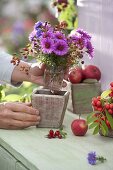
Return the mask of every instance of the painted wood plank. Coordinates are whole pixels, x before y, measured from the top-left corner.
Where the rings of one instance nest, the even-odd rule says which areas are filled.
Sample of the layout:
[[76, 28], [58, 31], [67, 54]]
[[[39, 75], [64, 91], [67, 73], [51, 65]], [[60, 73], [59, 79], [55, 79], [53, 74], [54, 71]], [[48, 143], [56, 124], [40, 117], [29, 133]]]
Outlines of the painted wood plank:
[[0, 170], [15, 170], [15, 165], [17, 160], [15, 159], [14, 158], [14, 157], [7, 152], [4, 148], [0, 146]]
[[15, 170], [30, 170], [27, 168], [19, 162], [16, 162], [16, 166]]
[[78, 137], [73, 135], [70, 128], [70, 125], [73, 119], [78, 118], [78, 116], [69, 112], [67, 112], [65, 116], [64, 123], [64, 129], [68, 134], [67, 138], [65, 139], [49, 139], [45, 138], [45, 136], [48, 132], [49, 129], [45, 128], [36, 128], [34, 127], [23, 130], [0, 130], [0, 144], [6, 148], [11, 154], [13, 154], [16, 159], [31, 170], [73, 170], [77, 169], [86, 170], [91, 170], [91, 166], [87, 164], [87, 153], [91, 151], [95, 151], [100, 155], [102, 155], [106, 157], [108, 161], [107, 161], [103, 164], [93, 167], [97, 170], [103, 169], [104, 170], [112, 170], [113, 164], [112, 157], [113, 159], [113, 139], [100, 136], [101, 135], [93, 136], [91, 131], [89, 130], [86, 136], [82, 137]]

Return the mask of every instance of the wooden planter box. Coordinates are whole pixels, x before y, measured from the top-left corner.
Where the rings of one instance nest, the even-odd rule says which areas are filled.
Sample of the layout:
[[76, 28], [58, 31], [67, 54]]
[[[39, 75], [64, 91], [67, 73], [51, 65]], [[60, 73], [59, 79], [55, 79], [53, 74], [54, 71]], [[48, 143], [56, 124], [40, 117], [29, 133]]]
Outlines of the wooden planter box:
[[38, 109], [41, 116], [41, 120], [40, 123], [37, 127], [43, 127], [50, 128], [48, 127], [54, 128], [58, 128], [62, 125], [65, 113], [67, 106], [69, 96], [69, 92], [65, 91], [60, 91], [58, 95], [53, 95], [50, 91], [49, 89], [37, 89], [39, 90], [35, 90], [32, 95], [32, 106], [37, 109]]
[[113, 138], [113, 129], [109, 129], [108, 134], [104, 136], [102, 133], [101, 129], [100, 129], [99, 133], [101, 136]]
[[93, 111], [92, 108], [91, 102], [93, 97], [99, 96], [101, 93], [101, 85], [98, 81], [97, 83], [85, 83], [75, 84], [71, 84], [71, 91], [72, 105], [72, 109], [75, 114], [82, 114], [89, 113]]
[[93, 111], [92, 108], [91, 102], [93, 97], [95, 97], [101, 94], [101, 85], [98, 81], [97, 83], [88, 84], [88, 83], [72, 84], [71, 85], [71, 90], [72, 100], [73, 112], [77, 114], [80, 114], [89, 113]]

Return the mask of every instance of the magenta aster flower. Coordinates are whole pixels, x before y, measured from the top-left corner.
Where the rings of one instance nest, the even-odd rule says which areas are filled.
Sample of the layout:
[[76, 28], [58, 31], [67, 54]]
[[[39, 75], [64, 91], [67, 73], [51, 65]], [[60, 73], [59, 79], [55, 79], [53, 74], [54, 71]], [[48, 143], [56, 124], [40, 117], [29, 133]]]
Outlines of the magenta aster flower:
[[73, 43], [77, 43], [79, 41], [80, 37], [75, 35], [72, 35], [69, 40], [70, 43], [75, 42]]
[[69, 43], [73, 43], [77, 46], [79, 50], [83, 50], [83, 52], [85, 48], [86, 49], [85, 52], [88, 53], [90, 58], [94, 57], [93, 56], [93, 53], [94, 49], [92, 45], [90, 40], [91, 38], [91, 36], [86, 32], [80, 29], [76, 30], [78, 31], [73, 32], [69, 39]]
[[49, 31], [45, 32], [43, 32], [42, 35], [43, 38], [53, 38], [54, 36], [53, 32]]
[[41, 48], [43, 52], [43, 53], [47, 53], [48, 54], [52, 53], [53, 49], [53, 45], [54, 43], [52, 42], [54, 41], [48, 38], [46, 39], [47, 38], [43, 38], [42, 37], [41, 42], [40, 46], [41, 44]]
[[58, 31], [57, 30], [54, 34], [56, 39], [66, 40], [65, 36], [62, 32]]
[[47, 23], [45, 24], [44, 25], [45, 29], [48, 31], [53, 32], [54, 28], [48, 23]]
[[90, 41], [87, 42], [87, 46], [86, 49], [87, 47], [87, 52], [90, 56], [90, 58], [93, 58], [94, 54], [94, 49]]
[[68, 45], [65, 41], [61, 40], [60, 40], [55, 43], [53, 52], [57, 55], [62, 56], [67, 54], [68, 52]]
[[87, 32], [82, 29], [78, 29], [75, 31], [82, 35], [83, 38], [86, 38], [90, 40], [91, 38], [91, 37]]

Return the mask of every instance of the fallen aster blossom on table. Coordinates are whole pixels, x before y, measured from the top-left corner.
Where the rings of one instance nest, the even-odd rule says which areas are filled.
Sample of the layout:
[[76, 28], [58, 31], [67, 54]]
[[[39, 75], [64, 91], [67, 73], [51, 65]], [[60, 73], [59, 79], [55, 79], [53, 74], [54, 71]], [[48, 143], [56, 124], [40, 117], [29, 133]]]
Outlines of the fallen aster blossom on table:
[[102, 156], [98, 156], [97, 157], [96, 152], [89, 152], [88, 155], [87, 160], [88, 158], [88, 163], [92, 165], [96, 165], [97, 161], [101, 162], [102, 163], [107, 159]]

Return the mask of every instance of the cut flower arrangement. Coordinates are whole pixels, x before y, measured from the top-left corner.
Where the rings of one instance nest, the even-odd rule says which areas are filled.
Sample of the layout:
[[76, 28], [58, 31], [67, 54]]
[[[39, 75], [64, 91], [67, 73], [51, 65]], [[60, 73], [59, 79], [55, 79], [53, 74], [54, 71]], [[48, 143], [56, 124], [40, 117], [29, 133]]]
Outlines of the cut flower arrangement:
[[34, 58], [51, 67], [55, 67], [55, 68], [60, 66], [65, 68], [73, 65], [74, 64], [78, 63], [85, 53], [89, 55], [89, 57], [93, 58], [93, 48], [91, 42], [91, 36], [86, 32], [80, 29], [73, 31], [73, 34], [68, 35], [66, 31], [67, 24], [65, 23], [67, 22], [62, 22], [54, 27], [49, 23], [48, 22], [44, 22], [38, 21], [39, 22], [35, 23], [34, 29], [30, 35], [29, 36], [29, 40], [30, 42], [27, 47], [23, 49], [22, 53], [25, 58], [28, 57]]
[[87, 120], [90, 129], [94, 128], [93, 134], [101, 133], [99, 134], [106, 136], [113, 137], [113, 82], [110, 83], [110, 88], [102, 93], [101, 96], [95, 97], [92, 99], [92, 106], [94, 110], [94, 111], [88, 115]]
[[[86, 32], [81, 29], [73, 30], [69, 35], [66, 30], [67, 24], [66, 22], [62, 22], [54, 27], [49, 23], [48, 22], [44, 22], [38, 21], [39, 22], [35, 23], [34, 28], [30, 35], [29, 36], [29, 42], [30, 42], [26, 47], [21, 50], [21, 57], [27, 58], [32, 61], [34, 58], [38, 62], [44, 63], [49, 70], [51, 70], [51, 76], [52, 74], [51, 80], [53, 81], [57, 74], [56, 71], [59, 71], [60, 76], [62, 72], [63, 72], [68, 68], [78, 64], [83, 58], [84, 54], [87, 54], [91, 59], [93, 56], [93, 48], [91, 42], [91, 36]], [[16, 59], [18, 64], [18, 60], [15, 56], [13, 59], [13, 63], [16, 63]], [[50, 81], [48, 84], [52, 83]], [[59, 79], [56, 81], [60, 81]], [[46, 81], [47, 83], [47, 78]]]

